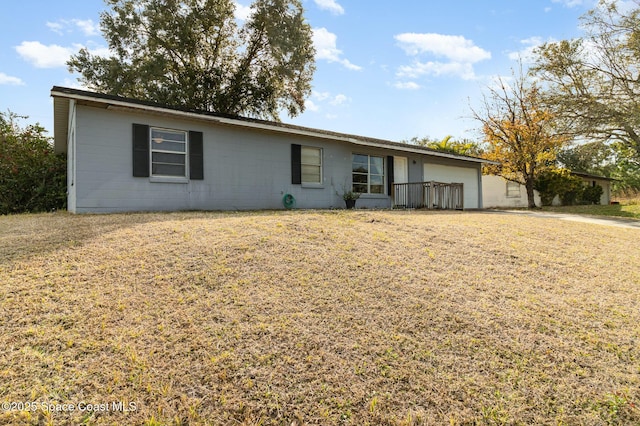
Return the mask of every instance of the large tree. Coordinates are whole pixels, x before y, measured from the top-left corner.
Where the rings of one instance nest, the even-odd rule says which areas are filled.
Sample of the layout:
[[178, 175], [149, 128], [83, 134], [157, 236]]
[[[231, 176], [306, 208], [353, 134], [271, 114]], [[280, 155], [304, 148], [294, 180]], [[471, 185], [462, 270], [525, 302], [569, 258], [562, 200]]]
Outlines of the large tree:
[[601, 0], [597, 6], [582, 18], [585, 37], [544, 44], [538, 49], [536, 63], [532, 70], [547, 86], [547, 102], [557, 116], [574, 135], [581, 138], [606, 141], [629, 161], [640, 167], [640, 1], [618, 2], [614, 0]]
[[501, 164], [497, 166], [486, 166], [488, 173], [499, 175], [510, 181], [525, 185], [530, 209], [535, 207], [534, 190], [535, 181], [545, 171], [553, 168], [558, 151], [567, 142], [567, 137], [556, 132], [554, 118], [542, 102], [541, 90], [535, 83], [528, 81], [521, 71], [508, 84], [500, 77], [496, 85], [488, 87], [482, 106], [472, 110], [474, 118], [481, 123], [486, 146], [483, 157]]
[[558, 154], [557, 159], [562, 166], [572, 171], [599, 174], [605, 176], [610, 176], [614, 167], [614, 153], [611, 147], [602, 141], [595, 141], [586, 143], [578, 143], [571, 146], [564, 147]]
[[90, 88], [99, 92], [148, 100], [179, 107], [278, 120], [280, 111], [286, 110], [291, 117], [304, 111], [304, 100], [310, 95], [315, 53], [312, 42], [312, 31], [304, 16], [300, 0], [256, 0], [251, 7], [251, 14], [241, 27], [234, 15], [235, 7], [233, 0], [104, 0], [109, 8], [101, 14], [101, 29], [111, 51], [111, 57], [103, 57], [91, 54], [86, 48], [81, 50], [68, 61], [69, 70], [81, 73], [81, 82]]

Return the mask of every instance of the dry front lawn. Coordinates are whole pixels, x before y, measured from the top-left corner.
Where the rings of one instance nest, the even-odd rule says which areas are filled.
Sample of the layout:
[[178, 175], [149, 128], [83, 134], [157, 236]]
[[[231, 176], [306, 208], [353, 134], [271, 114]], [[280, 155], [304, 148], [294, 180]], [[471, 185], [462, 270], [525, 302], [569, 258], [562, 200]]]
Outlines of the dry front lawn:
[[192, 213], [73, 216], [68, 214], [0, 216], [0, 424], [275, 424], [279, 425], [326, 424], [528, 424], [571, 425], [640, 424], [640, 231], [546, 219], [479, 213], [457, 213], [340, 211], [334, 212]]

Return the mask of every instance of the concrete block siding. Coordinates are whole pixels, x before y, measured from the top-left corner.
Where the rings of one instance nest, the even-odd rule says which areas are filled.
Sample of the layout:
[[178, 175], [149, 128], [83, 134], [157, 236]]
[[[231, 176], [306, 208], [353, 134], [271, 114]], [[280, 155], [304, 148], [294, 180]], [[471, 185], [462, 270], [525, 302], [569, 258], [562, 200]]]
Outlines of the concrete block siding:
[[[465, 192], [465, 208], [482, 208], [480, 172], [482, 160], [431, 151], [421, 148], [384, 141], [288, 125], [177, 110], [132, 100], [70, 89], [53, 87], [54, 100], [55, 142], [56, 152], [66, 152], [69, 160], [68, 172], [69, 210], [76, 213], [146, 211], [282, 209], [285, 194], [294, 195], [296, 208], [345, 208], [340, 194], [352, 184], [352, 154], [383, 156], [385, 164], [385, 194], [362, 194], [357, 203], [358, 208], [390, 208], [392, 203], [386, 183], [390, 156], [407, 157], [407, 178], [412, 182], [434, 179], [430, 171], [449, 167], [451, 172], [444, 174], [454, 182], [468, 181], [469, 192]], [[140, 124], [172, 130], [201, 132], [203, 140], [203, 180], [133, 176], [133, 124]], [[292, 144], [322, 149], [322, 182], [318, 184], [292, 184]]]

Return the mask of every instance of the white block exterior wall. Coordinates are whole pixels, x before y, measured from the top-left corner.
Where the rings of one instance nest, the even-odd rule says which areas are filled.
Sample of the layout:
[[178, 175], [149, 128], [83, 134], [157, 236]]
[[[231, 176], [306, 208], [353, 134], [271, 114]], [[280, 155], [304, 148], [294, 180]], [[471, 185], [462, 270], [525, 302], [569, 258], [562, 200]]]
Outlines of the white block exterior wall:
[[[519, 185], [520, 189], [519, 196], [515, 197], [513, 196], [507, 197], [507, 181], [502, 177], [490, 175], [482, 175], [482, 188], [483, 204], [485, 208], [524, 208], [528, 207], [526, 189], [523, 185]], [[593, 182], [602, 187], [603, 191], [600, 201], [600, 205], [606, 205], [610, 203], [611, 195], [611, 181], [595, 178], [580, 177], [586, 186], [592, 186]], [[534, 195], [536, 206], [541, 207], [541, 200], [538, 191], [534, 191]], [[552, 202], [552, 206], [561, 206], [561, 201], [559, 197], [555, 196]]]
[[[524, 208], [528, 207], [528, 200], [525, 185], [519, 185], [519, 196], [507, 196], [507, 181], [503, 178], [499, 176], [489, 175], [482, 175], [482, 188], [483, 204], [485, 208]], [[541, 200], [538, 191], [534, 191], [534, 197], [536, 206], [541, 207]]]
[[603, 192], [600, 199], [600, 205], [606, 205], [610, 204], [611, 198], [611, 182], [608, 180], [599, 179], [596, 177], [590, 178], [592, 177], [581, 177], [586, 187], [587, 186], [592, 186], [594, 182], [603, 188]]
[[[290, 194], [296, 198], [296, 208], [344, 208], [344, 201], [335, 192], [342, 193], [344, 187], [349, 188], [351, 184], [352, 153], [385, 156], [400, 155], [409, 157], [409, 178], [422, 178], [422, 165], [426, 162], [452, 164], [473, 169], [480, 177], [480, 164], [364, 146], [326, 139], [241, 128], [154, 114], [116, 110], [77, 105], [75, 109], [70, 108], [75, 129], [71, 129], [67, 149], [73, 164], [69, 166], [69, 211], [79, 213], [142, 211], [283, 209], [283, 195]], [[191, 180], [186, 183], [153, 182], [150, 177], [133, 177], [132, 128], [134, 123], [177, 130], [203, 132], [204, 180]], [[291, 183], [291, 144], [323, 148], [323, 181], [320, 186], [296, 185]], [[389, 195], [373, 195], [363, 194], [357, 202], [357, 208], [388, 208], [392, 205]], [[478, 181], [478, 196], [467, 208], [481, 208], [481, 185]]]

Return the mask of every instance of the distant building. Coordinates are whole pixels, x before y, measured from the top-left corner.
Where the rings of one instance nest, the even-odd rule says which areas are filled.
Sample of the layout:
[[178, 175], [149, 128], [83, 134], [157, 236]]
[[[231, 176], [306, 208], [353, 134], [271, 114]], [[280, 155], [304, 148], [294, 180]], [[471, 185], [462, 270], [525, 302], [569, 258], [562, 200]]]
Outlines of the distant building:
[[[499, 176], [491, 175], [482, 175], [482, 181], [483, 203], [484, 208], [524, 208], [528, 207], [528, 201], [525, 186], [517, 183], [509, 181]], [[573, 175], [581, 178], [585, 185], [592, 186], [600, 185], [603, 189], [603, 193], [601, 197], [600, 204], [609, 204], [611, 200], [611, 183], [614, 179], [601, 176], [577, 172], [572, 172]], [[535, 201], [537, 206], [541, 206], [541, 200], [538, 191], [534, 191]], [[553, 205], [560, 205], [560, 199], [556, 196], [553, 201]]]

